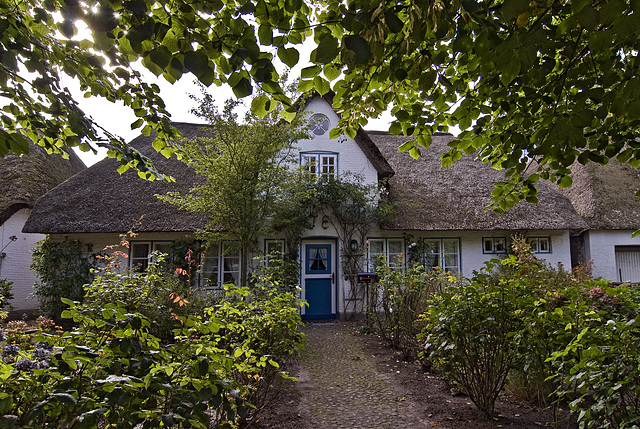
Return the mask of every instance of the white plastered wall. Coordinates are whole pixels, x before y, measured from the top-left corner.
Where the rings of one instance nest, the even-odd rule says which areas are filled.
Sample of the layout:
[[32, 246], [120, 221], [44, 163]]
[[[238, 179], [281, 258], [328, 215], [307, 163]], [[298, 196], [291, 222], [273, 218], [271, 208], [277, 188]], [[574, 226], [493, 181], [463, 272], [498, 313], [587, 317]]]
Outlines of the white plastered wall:
[[[510, 244], [510, 237], [517, 231], [387, 231], [371, 231], [367, 236], [378, 238], [399, 238], [405, 236], [412, 236], [414, 240], [421, 238], [456, 238], [460, 240], [461, 271], [464, 276], [471, 276], [474, 270], [479, 270], [483, 267], [485, 262], [495, 258], [500, 258], [501, 254], [483, 254], [483, 238], [493, 237], [500, 238], [505, 237]], [[551, 253], [542, 253], [534, 254], [538, 258], [544, 260], [553, 266], [560, 264], [567, 270], [571, 268], [570, 237], [568, 231], [555, 230], [551, 231], [547, 230], [532, 230], [520, 233], [532, 237], [551, 237]], [[408, 247], [411, 243], [407, 240], [404, 247]]]
[[601, 277], [610, 281], [619, 281], [619, 276], [616, 268], [615, 251], [615, 246], [627, 246], [629, 245], [640, 246], [640, 236], [632, 238], [633, 230], [590, 230], [585, 235], [585, 259], [593, 261], [593, 273], [594, 277]]
[[[0, 277], [13, 282], [13, 293], [14, 299], [10, 302], [16, 312], [36, 310], [39, 306], [37, 299], [31, 295], [33, 291], [33, 286], [37, 280], [37, 275], [30, 269], [33, 251], [39, 241], [46, 237], [41, 234], [22, 233], [22, 229], [30, 213], [30, 209], [25, 208], [18, 211], [0, 226], [0, 248], [6, 256], [0, 260]], [[17, 240], [11, 241], [10, 236], [16, 236]]]
[[[338, 153], [338, 177], [342, 177], [347, 171], [362, 176], [366, 185], [377, 184], [378, 178], [377, 171], [355, 141], [345, 136], [337, 139], [329, 139], [329, 131], [323, 135], [319, 136], [315, 136], [311, 139], [298, 141], [298, 146], [301, 152], [331, 152]], [[315, 98], [309, 102], [305, 111], [309, 117], [314, 113], [321, 113], [327, 116], [331, 124], [331, 128], [335, 127], [339, 118], [328, 103], [320, 98]]]

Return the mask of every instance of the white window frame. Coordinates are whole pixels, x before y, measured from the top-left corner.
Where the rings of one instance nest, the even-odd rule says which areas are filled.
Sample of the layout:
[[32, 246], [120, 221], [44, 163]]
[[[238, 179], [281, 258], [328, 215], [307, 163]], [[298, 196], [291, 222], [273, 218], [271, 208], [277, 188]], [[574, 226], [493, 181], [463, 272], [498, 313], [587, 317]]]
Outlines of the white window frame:
[[[242, 259], [241, 250], [233, 243], [222, 243], [213, 245], [207, 249], [203, 250], [201, 257], [198, 281], [199, 286], [207, 290], [221, 290], [223, 285], [233, 283], [239, 287], [240, 281]], [[206, 264], [207, 254], [213, 254], [215, 255], [211, 258], [213, 262], [210, 266], [215, 268], [211, 270], [205, 270]], [[234, 269], [229, 269], [230, 264]], [[229, 277], [234, 280], [230, 281]]]
[[[462, 254], [461, 249], [461, 240], [457, 237], [445, 237], [441, 238], [429, 237], [424, 237], [420, 240], [435, 243], [435, 251], [430, 254], [437, 257], [437, 263], [427, 265], [427, 258], [425, 254], [421, 255], [422, 264], [428, 269], [432, 269], [437, 267], [456, 274], [461, 272], [461, 259]], [[455, 255], [458, 263], [455, 265], [447, 264], [447, 256]], [[449, 242], [454, 243], [456, 251], [454, 252], [447, 252], [446, 245]]]
[[[270, 254], [274, 252], [280, 252], [283, 256], [285, 252], [285, 239], [265, 239], [264, 242], [265, 266], [269, 266]], [[270, 249], [270, 245], [271, 246], [279, 247], [279, 249]]]
[[[385, 262], [393, 269], [400, 269], [405, 267], [405, 242], [404, 238], [394, 237], [373, 237], [367, 239], [367, 268], [368, 272], [375, 272], [379, 255], [384, 255]], [[390, 252], [393, 243], [400, 244], [401, 252]], [[381, 244], [381, 252], [373, 252], [372, 249], [375, 245]]]
[[531, 252], [535, 254], [548, 254], [552, 253], [552, 244], [550, 236], [527, 236], [526, 241], [531, 247]]
[[338, 153], [330, 152], [300, 152], [300, 164], [304, 170], [318, 177], [338, 179]]
[[483, 254], [507, 254], [507, 242], [506, 237], [482, 237], [482, 250]]
[[[159, 249], [166, 244], [171, 245], [172, 241], [164, 240], [155, 240], [153, 241], [149, 240], [147, 241], [131, 241], [129, 247], [129, 268], [134, 272], [143, 274], [147, 272], [148, 265], [151, 263], [151, 254], [156, 251], [160, 251], [163, 253], [167, 253]], [[134, 247], [141, 246], [147, 246], [147, 253], [146, 257], [139, 256], [134, 258]], [[143, 269], [137, 270], [136, 267], [140, 261]]]

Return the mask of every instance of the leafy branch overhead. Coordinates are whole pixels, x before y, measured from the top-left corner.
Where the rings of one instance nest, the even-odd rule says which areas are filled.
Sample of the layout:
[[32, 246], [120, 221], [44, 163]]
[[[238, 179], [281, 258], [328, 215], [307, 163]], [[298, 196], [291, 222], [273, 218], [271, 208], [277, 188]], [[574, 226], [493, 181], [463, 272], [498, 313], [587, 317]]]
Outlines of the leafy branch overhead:
[[303, 70], [302, 89], [329, 85], [336, 93], [334, 107], [344, 112], [340, 125], [353, 137], [358, 127], [391, 106], [395, 120], [390, 129], [392, 133], [414, 136], [415, 140], [401, 147], [415, 157], [430, 144], [429, 135], [457, 126], [462, 131], [442, 160], [443, 165], [449, 165], [465, 154], [474, 154], [497, 168], [506, 170], [508, 181], [499, 185], [492, 195], [498, 209], [507, 209], [521, 199], [536, 202], [535, 182], [541, 178], [553, 181], [562, 186], [571, 186], [570, 167], [575, 161], [605, 163], [614, 158], [637, 167], [640, 163], [640, 92], [637, 55], [639, 46], [640, 2], [620, 0], [458, 1], [448, 2], [364, 2], [332, 3], [319, 16], [319, 21], [327, 24], [315, 28], [314, 33], [318, 46], [315, 52], [315, 65]]
[[[25, 136], [52, 150], [75, 145], [89, 151], [90, 142], [108, 146], [126, 169], [130, 160], [146, 176], [157, 174], [145, 159], [85, 116], [59, 79], [62, 73], [79, 79], [83, 93], [122, 102], [134, 110], [139, 119], [131, 125], [146, 134], [157, 132], [154, 147], [169, 157], [174, 151], [167, 143], [177, 137], [156, 87], [145, 83], [130, 65], [139, 60], [143, 67], [171, 82], [190, 72], [205, 85], [231, 85], [237, 98], [247, 96], [259, 87], [265, 94], [253, 100], [252, 110], [263, 115], [284, 103], [283, 115], [290, 120], [296, 113], [278, 82], [277, 62], [293, 68], [300, 60], [299, 47], [307, 38], [314, 41], [311, 64], [302, 70], [299, 90], [335, 91], [334, 106], [343, 116], [332, 137], [344, 132], [353, 137], [358, 128], [390, 107], [395, 118], [390, 131], [416, 138], [401, 148], [416, 158], [429, 144], [429, 135], [455, 127], [462, 131], [441, 160], [447, 166], [465, 154], [476, 153], [482, 160], [506, 171], [508, 180], [498, 186], [492, 196], [498, 209], [506, 209], [522, 199], [536, 202], [535, 182], [542, 178], [569, 187], [572, 163], [605, 163], [614, 158], [640, 166], [640, 87], [638, 80], [640, 0], [451, 0], [382, 2], [319, 0], [218, 0], [210, 2], [187, 1], [167, 4], [146, 0], [123, 1], [29, 0], [12, 3], [0, 0], [0, 99], [3, 103], [0, 155], [26, 152]], [[85, 24], [92, 36], [78, 37]]]
[[169, 114], [156, 86], [145, 83], [132, 64], [139, 60], [146, 69], [172, 83], [184, 74], [192, 73], [205, 85], [226, 83], [232, 87], [237, 98], [252, 94], [254, 84], [265, 90], [276, 102], [291, 103], [278, 83], [278, 75], [272, 62], [275, 53], [285, 64], [294, 65], [298, 60], [298, 52], [285, 45], [301, 43], [308, 28], [309, 7], [300, 1], [277, 3], [230, 1], [197, 2], [190, 0], [170, 4], [141, 0], [128, 1], [26, 0], [9, 1], [1, 0], [0, 8], [0, 97], [2, 128], [0, 132], [0, 156], [13, 152], [19, 154], [28, 153], [27, 138], [52, 151], [73, 147], [88, 151], [95, 144], [109, 148], [109, 155], [121, 160], [121, 172], [134, 165], [145, 178], [161, 177], [147, 159], [132, 149], [121, 139], [98, 126], [94, 120], [83, 113], [61, 79], [65, 76], [78, 79], [84, 97], [95, 96], [122, 103], [133, 110], [138, 118], [131, 126], [146, 135], [156, 132], [154, 148], [169, 157], [175, 152], [167, 143], [178, 138], [178, 132], [170, 126]]

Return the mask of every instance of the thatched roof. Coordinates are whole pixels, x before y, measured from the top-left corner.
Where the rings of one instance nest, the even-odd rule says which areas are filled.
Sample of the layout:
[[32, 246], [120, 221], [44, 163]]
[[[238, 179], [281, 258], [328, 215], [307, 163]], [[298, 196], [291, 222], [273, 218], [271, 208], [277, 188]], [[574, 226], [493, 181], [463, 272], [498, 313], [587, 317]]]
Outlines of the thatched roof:
[[614, 160], [610, 160], [608, 164], [604, 165], [593, 163], [582, 165], [577, 162], [571, 166], [573, 185], [569, 188], [560, 189], [572, 202], [576, 210], [583, 218], [591, 229], [636, 230], [640, 229], [640, 198], [634, 196], [640, 188], [640, 170]]
[[21, 157], [11, 153], [0, 159], [0, 176], [3, 189], [0, 193], [0, 226], [17, 211], [23, 208], [32, 208], [39, 198], [54, 187], [80, 171], [87, 168], [73, 151], [68, 151], [69, 159], [65, 159], [59, 154], [48, 154], [45, 149], [30, 142], [29, 147], [29, 154]]
[[390, 198], [396, 205], [396, 218], [391, 228], [399, 230], [424, 230], [435, 231], [458, 230], [546, 230], [581, 229], [587, 227], [565, 196], [544, 183], [539, 183], [539, 204], [521, 202], [501, 216], [485, 209], [495, 182], [505, 179], [503, 173], [493, 169], [487, 164], [474, 160], [473, 156], [464, 156], [451, 167], [443, 168], [440, 163], [440, 156], [448, 150], [447, 143], [453, 140], [453, 136], [447, 134], [433, 135], [432, 145], [422, 152], [422, 156], [415, 160], [406, 152], [399, 152], [397, 147], [408, 141], [408, 137], [394, 136], [384, 132], [368, 132], [371, 137], [396, 173], [389, 181]]
[[[196, 173], [174, 157], [167, 159], [152, 148], [154, 136], [138, 136], [131, 142], [132, 146], [151, 159], [158, 170], [175, 178], [175, 183], [167, 183], [159, 180], [147, 181], [138, 177], [137, 171], [131, 169], [121, 175], [117, 172], [118, 162], [112, 159], [106, 159], [101, 161], [57, 187], [40, 199], [34, 208], [23, 230], [29, 232], [54, 233], [58, 234], [73, 233], [93, 233], [126, 232], [142, 217], [141, 222], [135, 226], [135, 232], [149, 232], [153, 231], [172, 232], [194, 231], [204, 226], [207, 220], [204, 215], [190, 213], [158, 199], [155, 194], [165, 194], [170, 191], [188, 192], [197, 179]], [[186, 139], [206, 135], [206, 126], [196, 124], [174, 123]]]

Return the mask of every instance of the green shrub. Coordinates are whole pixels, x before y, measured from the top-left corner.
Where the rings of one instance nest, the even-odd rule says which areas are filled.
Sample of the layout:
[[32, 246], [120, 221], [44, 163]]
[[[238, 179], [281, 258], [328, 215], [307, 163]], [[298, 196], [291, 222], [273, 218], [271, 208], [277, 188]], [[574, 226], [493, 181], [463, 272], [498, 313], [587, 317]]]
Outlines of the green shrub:
[[244, 419], [245, 423], [253, 421], [261, 410], [275, 399], [280, 380], [292, 378], [281, 368], [283, 364], [298, 350], [304, 345], [305, 337], [298, 329], [301, 322], [299, 292], [280, 292], [275, 288], [255, 289], [239, 288], [232, 285], [225, 285], [226, 299], [207, 311], [210, 320], [222, 320], [226, 323], [214, 337], [219, 347], [229, 351], [234, 357], [233, 377], [243, 388], [243, 396], [252, 406]]
[[31, 267], [37, 274], [40, 280], [34, 286], [36, 295], [40, 302], [40, 309], [43, 314], [59, 323], [62, 323], [61, 314], [66, 307], [61, 300], [63, 298], [75, 301], [82, 302], [84, 295], [84, 285], [90, 283], [92, 279], [91, 271], [95, 266], [93, 258], [86, 255], [91, 253], [91, 245], [82, 245], [79, 241], [66, 239], [62, 242], [53, 242], [48, 235], [44, 240], [40, 241], [33, 254], [33, 262]]
[[515, 334], [523, 328], [518, 309], [519, 301], [528, 299], [528, 294], [520, 288], [516, 281], [506, 280], [497, 283], [489, 281], [489, 275], [481, 271], [468, 281], [462, 280], [454, 287], [448, 288], [436, 295], [425, 315], [425, 327], [421, 335], [425, 342], [425, 356], [442, 365], [448, 378], [467, 394], [477, 407], [489, 416], [493, 415], [496, 400], [506, 381], [508, 373], [518, 362], [521, 357]]
[[166, 342], [172, 340], [177, 317], [189, 314], [201, 314], [205, 307], [213, 302], [212, 295], [207, 295], [205, 291], [191, 289], [189, 281], [181, 277], [189, 277], [189, 271], [180, 268], [178, 273], [172, 272], [166, 272], [165, 255], [154, 252], [151, 256], [153, 262], [149, 265], [146, 274], [134, 273], [126, 267], [120, 267], [114, 260], [98, 273], [92, 285], [87, 285], [85, 301], [88, 307], [100, 307], [110, 303], [117, 303], [129, 312], [136, 312], [142, 314], [150, 320], [149, 332]]
[[13, 287], [13, 283], [7, 279], [0, 279], [0, 311], [13, 308], [10, 303], [14, 296], [12, 292]]
[[640, 303], [637, 299], [637, 291], [625, 285], [617, 288], [595, 287], [583, 292], [581, 306], [574, 309], [572, 316], [582, 318], [587, 320], [564, 347], [554, 352], [548, 360], [556, 369], [551, 377], [557, 386], [556, 394], [569, 403], [571, 409], [576, 415], [581, 427], [596, 428], [640, 428], [640, 321], [638, 314]]
[[[227, 300], [204, 312], [192, 306], [190, 291], [177, 293], [173, 286], [188, 284], [161, 273], [161, 258], [155, 256], [146, 277], [126, 271], [120, 273], [110, 263], [87, 289], [87, 298], [83, 304], [64, 299], [67, 309], [61, 316], [74, 321], [74, 329], [59, 336], [45, 333], [33, 338], [30, 332], [15, 332], [22, 345], [3, 344], [3, 360], [0, 364], [0, 427], [47, 428], [69, 427], [142, 428], [171, 427], [217, 428], [232, 427], [253, 419], [273, 393], [273, 386], [287, 374], [280, 367], [305, 339], [297, 330], [300, 319], [297, 294], [281, 294], [274, 288], [254, 292], [229, 286]], [[160, 323], [173, 330], [173, 335], [162, 339], [152, 333]], [[41, 319], [42, 328], [51, 329], [51, 322]], [[162, 309], [156, 307], [168, 301]], [[150, 315], [163, 321], [152, 320]]]
[[447, 282], [448, 276], [441, 270], [426, 271], [422, 266], [415, 265], [410, 269], [401, 269], [388, 265], [382, 260], [377, 269], [379, 280], [371, 286], [369, 300], [369, 319], [373, 323], [383, 339], [393, 348], [401, 351], [406, 359], [416, 358], [421, 347], [416, 337], [422, 327], [420, 318], [433, 294], [441, 290]]

